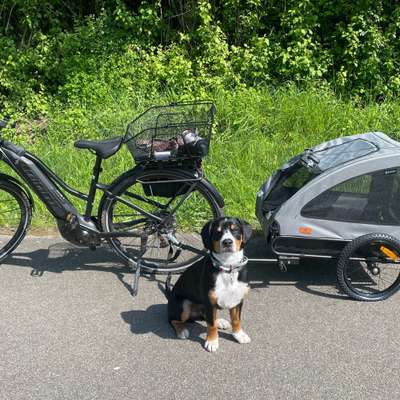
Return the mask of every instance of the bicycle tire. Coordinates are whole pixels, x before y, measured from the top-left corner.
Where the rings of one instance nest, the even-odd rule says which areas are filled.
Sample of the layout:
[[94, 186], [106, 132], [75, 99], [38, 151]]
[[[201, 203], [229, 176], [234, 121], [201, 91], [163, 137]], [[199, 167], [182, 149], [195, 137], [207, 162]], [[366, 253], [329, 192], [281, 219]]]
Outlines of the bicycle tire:
[[[353, 299], [363, 301], [380, 301], [388, 298], [398, 291], [400, 287], [400, 268], [394, 272], [395, 278], [389, 286], [382, 290], [379, 290], [379, 283], [377, 289], [372, 283], [374, 278], [371, 267], [363, 267], [359, 268], [360, 273], [364, 273], [364, 277], [351, 280], [350, 269], [351, 258], [357, 254], [357, 251], [368, 251], [374, 246], [383, 245], [388, 246], [390, 250], [400, 257], [400, 241], [394, 237], [383, 233], [373, 233], [361, 236], [348, 243], [343, 250], [339, 258], [337, 268], [337, 280], [340, 288]], [[378, 273], [374, 276], [381, 278], [382, 271], [385, 267], [381, 267], [377, 269]], [[369, 271], [370, 269], [372, 274], [368, 277]], [[365, 283], [367, 278], [371, 281]], [[369, 289], [373, 293], [367, 293]], [[353, 274], [358, 271], [354, 270]]]
[[[188, 179], [188, 175], [178, 170], [149, 170], [141, 169], [121, 180], [114, 186], [110, 189], [111, 193], [101, 202], [99, 216], [103, 232], [110, 232], [115, 231], [113, 224], [113, 212], [117, 201], [115, 196], [122, 196], [134, 185], [141, 185], [138, 181], [169, 179]], [[161, 274], [166, 273], [180, 273], [203, 257], [200, 255], [195, 255], [187, 260], [171, 264], [164, 262], [158, 262], [152, 261], [146, 256], [142, 256], [142, 268], [148, 272]], [[223, 209], [219, 205], [216, 197], [201, 180], [196, 185], [196, 189], [192, 192], [204, 199], [208, 204], [211, 212], [207, 220], [223, 216]], [[113, 238], [108, 239], [110, 245], [126, 264], [132, 261], [136, 262], [138, 258], [129, 254], [121, 243], [123, 239]], [[206, 221], [201, 222], [202, 227]], [[200, 240], [202, 246], [200, 235], [198, 235]], [[189, 251], [185, 251], [187, 255]], [[199, 210], [194, 211], [199, 212]]]
[[[0, 258], [0, 262], [8, 256], [21, 242], [25, 236], [31, 221], [32, 213], [32, 207], [28, 197], [24, 191], [17, 185], [9, 181], [2, 180], [0, 183], [0, 206], [1, 216], [0, 220], [4, 219], [3, 225], [0, 221]], [[7, 217], [9, 211], [14, 211], [17, 215], [14, 222]], [[7, 203], [13, 200], [15, 200], [18, 207], [14, 209], [10, 209]]]

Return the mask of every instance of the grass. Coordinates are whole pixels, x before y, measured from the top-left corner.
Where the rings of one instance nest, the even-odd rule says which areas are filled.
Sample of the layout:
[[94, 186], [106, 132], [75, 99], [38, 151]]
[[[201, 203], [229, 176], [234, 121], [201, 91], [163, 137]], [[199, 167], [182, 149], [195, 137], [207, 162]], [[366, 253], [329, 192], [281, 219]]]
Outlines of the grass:
[[[254, 224], [256, 223], [254, 212], [256, 192], [269, 175], [289, 158], [307, 148], [323, 141], [342, 136], [377, 130], [382, 131], [395, 138], [400, 138], [400, 106], [394, 99], [378, 104], [374, 103], [361, 105], [339, 98], [325, 88], [301, 90], [289, 86], [278, 90], [265, 88], [251, 89], [244, 88], [234, 92], [216, 91], [213, 96], [217, 106], [217, 118], [211, 146], [211, 153], [204, 163], [207, 177], [214, 183], [226, 200], [226, 214], [239, 216]], [[118, 101], [105, 101], [100, 104], [73, 104], [67, 107], [56, 107], [50, 112], [45, 129], [26, 131], [13, 139], [38, 156], [68, 183], [87, 193], [94, 157], [88, 151], [74, 149], [73, 143], [76, 138], [96, 138], [111, 137], [123, 134], [126, 124], [151, 103], [165, 103], [172, 99], [176, 100], [178, 96], [171, 94], [157, 99], [147, 99], [138, 95], [134, 99], [121, 95]], [[126, 149], [122, 149], [117, 155], [104, 162], [101, 182], [109, 183], [124, 171], [134, 167], [133, 159]], [[41, 202], [36, 199], [33, 226], [40, 227], [52, 223], [53, 219]], [[196, 96], [189, 94], [185, 98]]]

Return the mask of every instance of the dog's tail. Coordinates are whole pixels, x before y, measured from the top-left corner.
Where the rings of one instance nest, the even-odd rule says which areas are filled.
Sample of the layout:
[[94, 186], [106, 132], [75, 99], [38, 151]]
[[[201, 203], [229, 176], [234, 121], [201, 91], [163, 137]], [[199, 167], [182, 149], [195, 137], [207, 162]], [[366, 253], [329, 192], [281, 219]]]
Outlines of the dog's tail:
[[170, 300], [173, 287], [172, 283], [171, 282], [172, 275], [169, 273], [166, 280], [165, 285], [164, 293], [168, 301], [169, 300]]

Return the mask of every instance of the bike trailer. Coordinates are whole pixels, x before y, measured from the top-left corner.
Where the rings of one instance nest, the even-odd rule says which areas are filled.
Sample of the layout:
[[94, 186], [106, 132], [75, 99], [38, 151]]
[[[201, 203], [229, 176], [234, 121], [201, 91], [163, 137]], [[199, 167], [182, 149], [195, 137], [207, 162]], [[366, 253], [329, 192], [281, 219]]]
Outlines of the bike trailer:
[[[400, 255], [400, 244], [396, 238], [400, 238], [400, 143], [380, 132], [371, 132], [335, 139], [318, 145], [290, 159], [263, 184], [257, 195], [256, 212], [269, 246], [280, 257], [290, 257], [340, 258], [346, 246], [355, 241], [358, 247], [345, 257], [353, 260], [357, 258], [362, 259], [368, 252], [368, 272], [372, 271], [380, 257], [397, 265]], [[400, 286], [400, 278], [397, 270], [395, 283]], [[359, 298], [363, 301], [382, 298]], [[389, 240], [392, 244], [384, 243], [380, 240]], [[369, 239], [359, 241], [366, 235]], [[346, 281], [346, 285], [349, 280], [345, 275]]]

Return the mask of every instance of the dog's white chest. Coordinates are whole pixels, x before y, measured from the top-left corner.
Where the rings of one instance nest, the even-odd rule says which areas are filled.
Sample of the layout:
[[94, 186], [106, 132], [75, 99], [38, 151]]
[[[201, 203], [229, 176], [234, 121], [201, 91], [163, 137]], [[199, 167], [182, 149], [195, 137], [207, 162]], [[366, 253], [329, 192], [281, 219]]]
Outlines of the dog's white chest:
[[229, 309], [234, 307], [239, 304], [247, 293], [249, 289], [247, 283], [242, 282], [238, 280], [238, 272], [230, 273], [221, 272], [218, 275], [216, 280], [215, 293], [217, 299], [217, 303], [219, 307]]

